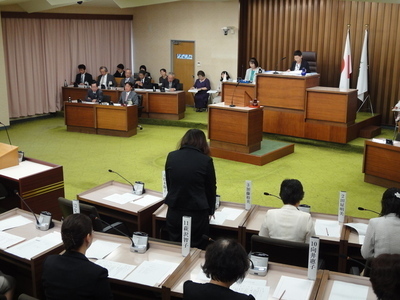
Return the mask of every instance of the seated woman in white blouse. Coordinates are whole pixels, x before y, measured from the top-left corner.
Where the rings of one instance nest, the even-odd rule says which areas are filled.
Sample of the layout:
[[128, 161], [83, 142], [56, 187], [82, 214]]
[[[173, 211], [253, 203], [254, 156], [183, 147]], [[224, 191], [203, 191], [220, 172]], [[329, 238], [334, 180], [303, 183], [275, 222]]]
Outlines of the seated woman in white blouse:
[[287, 179], [282, 182], [280, 192], [280, 197], [285, 205], [279, 209], [272, 209], [268, 210], [261, 227], [259, 234], [261, 236], [279, 239], [283, 239], [289, 241], [309, 243], [310, 237], [315, 234], [313, 221], [311, 215], [308, 213], [298, 210], [299, 205], [304, 196], [303, 186], [302, 186], [301, 182], [295, 179]]
[[381, 203], [382, 207], [381, 213], [381, 217], [370, 219], [364, 242], [361, 248], [361, 254], [365, 259], [378, 256], [381, 254], [400, 254], [400, 188], [389, 188], [384, 192]]

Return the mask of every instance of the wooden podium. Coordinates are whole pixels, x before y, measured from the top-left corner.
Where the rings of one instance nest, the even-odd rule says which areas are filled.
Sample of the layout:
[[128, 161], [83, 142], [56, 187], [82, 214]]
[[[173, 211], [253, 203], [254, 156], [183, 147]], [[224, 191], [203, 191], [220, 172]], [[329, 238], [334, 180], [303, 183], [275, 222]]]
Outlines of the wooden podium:
[[247, 83], [227, 82], [223, 82], [222, 87], [222, 101], [229, 105], [231, 103], [237, 106], [242, 106], [240, 107], [248, 106], [250, 101], [254, 99], [255, 95], [255, 84]]
[[19, 164], [18, 155], [18, 147], [16, 146], [0, 143], [0, 169], [2, 169], [18, 165]]

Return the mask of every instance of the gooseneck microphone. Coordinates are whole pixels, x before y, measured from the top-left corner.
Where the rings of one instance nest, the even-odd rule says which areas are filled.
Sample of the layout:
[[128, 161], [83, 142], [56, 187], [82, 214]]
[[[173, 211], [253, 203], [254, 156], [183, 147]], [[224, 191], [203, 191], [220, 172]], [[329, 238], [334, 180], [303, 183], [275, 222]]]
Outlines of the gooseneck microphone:
[[368, 211], [378, 214], [380, 217], [381, 215], [381, 214], [373, 210], [367, 209], [362, 207], [358, 207], [358, 210], [364, 211]]
[[202, 239], [207, 241], [210, 242], [215, 242], [215, 240], [208, 236], [204, 234], [202, 235]]
[[36, 221], [36, 227], [39, 228], [40, 226], [39, 220], [37, 219], [36, 215], [30, 207], [23, 198], [22, 198], [17, 190], [14, 190], [14, 192], [25, 205], [33, 215]]
[[277, 71], [279, 63], [282, 61], [286, 59], [286, 57], [284, 57], [280, 59], [277, 63], [275, 68], [275, 72], [272, 73], [274, 74], [279, 74], [279, 72]]
[[131, 185], [133, 189], [134, 192], [135, 190], [134, 185], [128, 180], [120, 174], [117, 172], [110, 169], [108, 171], [112, 173], [114, 173], [121, 177], [123, 179]]
[[372, 267], [368, 266], [362, 262], [353, 258], [349, 256], [347, 256], [343, 254], [339, 254], [339, 257], [344, 258], [347, 260], [354, 262], [360, 265], [366, 269], [372, 269], [370, 268]]
[[8, 139], [10, 145], [12, 145], [9, 134], [7, 128], [7, 127], [4, 123], [0, 122], [0, 124], [4, 126]]
[[233, 103], [234, 96], [237, 88], [240, 83], [240, 81], [238, 78], [237, 83], [232, 94], [231, 103], [229, 106], [231, 107], [235, 107], [235, 105]]
[[280, 197], [273, 194], [267, 193], [269, 192], [264, 192], [264, 195], [268, 196], [272, 196], [277, 198], [281, 200], [281, 198]]

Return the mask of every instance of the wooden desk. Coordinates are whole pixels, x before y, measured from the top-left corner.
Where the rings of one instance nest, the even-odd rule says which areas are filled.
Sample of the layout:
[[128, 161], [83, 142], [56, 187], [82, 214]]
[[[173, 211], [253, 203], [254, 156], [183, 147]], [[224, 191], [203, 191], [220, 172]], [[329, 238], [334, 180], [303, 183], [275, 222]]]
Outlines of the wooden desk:
[[241, 106], [241, 107], [249, 105], [249, 101], [255, 99], [255, 84], [251, 83], [224, 82], [223, 81], [221, 91], [222, 93], [221, 98], [221, 102], [225, 102], [228, 106], [232, 103], [237, 106]]
[[262, 108], [238, 107], [231, 107], [223, 103], [208, 105], [209, 115], [208, 136], [210, 140], [210, 147], [213, 148], [226, 150], [234, 152], [249, 153], [259, 150], [261, 148], [262, 134]]
[[400, 188], [400, 177], [399, 173], [400, 167], [400, 142], [394, 141], [394, 145], [389, 145], [377, 143], [370, 140], [366, 140], [365, 143], [363, 163], [363, 167], [362, 172], [365, 173], [364, 177], [364, 181], [370, 183], [385, 187], [387, 188], [394, 187]]
[[81, 193], [77, 195], [77, 199], [84, 203], [92, 205], [96, 207], [100, 215], [107, 216], [118, 221], [123, 221], [132, 231], [142, 231], [147, 233], [150, 235], [152, 231], [152, 214], [162, 205], [163, 201], [162, 193], [146, 189], [146, 193], [142, 195], [150, 195], [160, 197], [159, 201], [153, 204], [146, 206], [137, 205], [135, 202], [129, 202], [122, 205], [103, 199], [104, 198], [113, 194], [117, 194], [132, 193], [132, 188], [130, 185], [114, 181], [110, 181]]
[[[352, 275], [333, 272], [326, 270], [324, 270], [323, 276], [318, 292], [316, 299], [319, 300], [328, 300], [331, 292], [334, 281], [341, 281], [346, 283], [350, 283], [358, 285], [367, 286], [368, 288], [367, 300], [375, 300], [377, 299], [372, 289], [372, 287], [368, 277], [356, 276]], [[352, 299], [354, 295], [348, 294], [345, 299]]]
[[64, 197], [63, 167], [59, 165], [54, 164], [31, 158], [25, 158], [25, 161], [21, 162], [18, 166], [2, 169], [0, 171], [0, 181], [7, 189], [9, 196], [4, 200], [0, 202], [0, 206], [8, 210], [17, 207], [28, 210], [25, 205], [13, 191], [17, 190], [34, 212], [38, 214], [44, 210], [52, 213], [53, 218], [57, 219], [61, 219], [61, 213], [57, 201], [58, 197]]
[[[242, 225], [247, 219], [249, 217], [254, 206], [247, 212], [244, 208], [244, 204], [220, 201], [220, 206], [215, 212], [221, 212], [225, 208], [231, 208], [238, 209], [242, 210], [241, 214], [234, 220], [225, 220], [221, 225], [215, 224], [210, 224], [210, 238], [216, 239], [219, 237], [229, 237], [234, 238], [241, 242], [242, 239], [243, 229]], [[154, 212], [152, 217], [153, 223], [153, 238], [168, 239], [168, 234], [165, 227], [166, 221], [166, 216], [168, 207], [165, 203], [161, 207]]]
[[[277, 286], [281, 276], [286, 276], [304, 279], [307, 279], [307, 269], [303, 268], [273, 263], [268, 263], [268, 271], [266, 276], [259, 276], [248, 274], [245, 277], [251, 279], [264, 280], [268, 281], [266, 285], [270, 287], [269, 295], [268, 299], [277, 299], [272, 297], [272, 296]], [[178, 298], [183, 298], [183, 283], [188, 280], [196, 282], [206, 283], [197, 278], [198, 274], [202, 271], [201, 266], [204, 264], [205, 258], [204, 259], [205, 252], [202, 250], [200, 254], [193, 258], [189, 266], [187, 266], [185, 272], [175, 280], [167, 280], [164, 286], [170, 290], [171, 299]], [[321, 280], [323, 272], [319, 270], [309, 299], [315, 299]]]
[[[0, 249], [1, 271], [14, 277], [17, 281], [16, 294], [25, 293], [33, 296], [37, 298], [43, 298], [42, 282], [41, 282], [43, 262], [47, 256], [60, 253], [64, 248], [61, 242], [57, 246], [53, 247], [29, 260], [28, 259], [19, 257]], [[4, 220], [16, 216], [22, 216], [29, 219], [33, 222], [25, 225], [7, 230], [7, 233], [16, 235], [25, 238], [27, 241], [36, 237], [41, 237], [55, 231], [60, 233], [61, 227], [61, 223], [54, 220], [55, 226], [47, 231], [41, 231], [36, 229], [35, 222], [33, 215], [29, 212], [18, 209], [14, 209], [0, 215], [0, 220]]]
[[65, 123], [67, 127], [67, 131], [107, 135], [129, 137], [137, 134], [138, 114], [136, 105], [130, 106], [114, 106], [93, 104], [81, 103], [74, 103], [64, 102], [65, 116]]

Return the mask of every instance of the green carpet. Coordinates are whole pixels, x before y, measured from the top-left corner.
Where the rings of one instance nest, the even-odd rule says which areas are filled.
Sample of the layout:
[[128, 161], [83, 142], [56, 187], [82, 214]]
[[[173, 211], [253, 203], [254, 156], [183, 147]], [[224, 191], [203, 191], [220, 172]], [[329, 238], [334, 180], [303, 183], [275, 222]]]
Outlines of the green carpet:
[[[79, 193], [110, 180], [121, 180], [115, 175], [106, 171], [111, 168], [119, 172], [132, 181], [139, 180], [145, 182], [146, 188], [161, 191], [161, 175], [168, 152], [176, 149], [179, 140], [188, 129], [184, 127], [151, 125], [141, 121], [144, 127], [136, 136], [125, 138], [67, 132], [62, 115], [56, 115], [49, 118], [36, 119], [13, 123], [9, 129], [9, 133], [14, 145], [18, 145], [25, 152], [26, 156], [62, 165], [64, 169], [64, 176], [66, 197], [72, 199]], [[253, 180], [253, 204], [278, 207], [282, 205], [276, 198], [263, 196], [264, 190], [278, 195], [281, 181], [287, 178], [296, 178], [303, 182], [305, 193], [304, 203], [311, 205], [313, 212], [337, 214], [339, 191], [347, 191], [347, 214], [360, 217], [375, 217], [372, 213], [358, 211], [356, 207], [361, 206], [380, 211], [380, 201], [384, 188], [363, 182], [362, 151], [353, 151], [353, 145], [343, 145], [265, 134], [264, 139], [285, 139], [295, 143], [295, 153], [289, 155], [261, 167], [217, 158], [214, 159], [217, 176], [218, 191], [223, 201], [244, 203], [244, 180]], [[199, 124], [204, 127], [207, 121], [207, 113], [197, 113], [188, 107], [186, 119], [174, 122], [195, 127]], [[5, 131], [0, 131], [0, 142], [7, 142]], [[356, 148], [360, 148], [364, 139], [357, 139]], [[383, 134], [390, 138], [393, 132], [384, 130]]]

